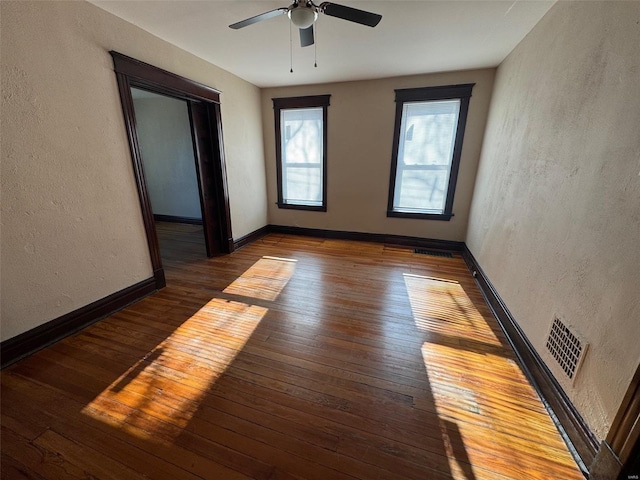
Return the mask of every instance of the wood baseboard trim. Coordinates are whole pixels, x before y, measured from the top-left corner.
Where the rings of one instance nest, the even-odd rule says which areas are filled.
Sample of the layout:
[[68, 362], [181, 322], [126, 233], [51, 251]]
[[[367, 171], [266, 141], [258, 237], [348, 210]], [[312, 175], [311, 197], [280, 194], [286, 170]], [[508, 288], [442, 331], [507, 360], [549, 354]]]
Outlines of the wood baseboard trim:
[[154, 269], [153, 274], [153, 278], [155, 282], [155, 284], [156, 290], [160, 290], [166, 286], [166, 280], [164, 270], [164, 268], [157, 268], [159, 269]]
[[180, 223], [198, 225], [203, 225], [203, 220], [200, 218], [196, 218], [179, 216], [156, 214], [153, 215], [155, 221], [160, 221], [176, 223]]
[[152, 277], [110, 295], [41, 325], [7, 340], [3, 341], [0, 345], [1, 368], [4, 368], [27, 356], [60, 340], [135, 302], [156, 291], [156, 278]]
[[269, 232], [276, 233], [308, 236], [335, 239], [352, 240], [403, 246], [417, 247], [429, 249], [458, 252], [462, 252], [465, 243], [463, 242], [396, 235], [330, 230], [288, 226], [276, 225], [269, 225]]
[[588, 476], [589, 472], [588, 468], [592, 463], [599, 448], [599, 444], [597, 439], [523, 332], [494, 287], [465, 243], [462, 253], [464, 259], [469, 269], [476, 280], [487, 302], [502, 328], [516, 354], [525, 373], [542, 399], [558, 429], [568, 445], [570, 450], [584, 474]]
[[266, 225], [258, 229], [233, 241], [233, 245], [234, 251], [253, 242], [268, 234], [270, 232], [269, 225]]

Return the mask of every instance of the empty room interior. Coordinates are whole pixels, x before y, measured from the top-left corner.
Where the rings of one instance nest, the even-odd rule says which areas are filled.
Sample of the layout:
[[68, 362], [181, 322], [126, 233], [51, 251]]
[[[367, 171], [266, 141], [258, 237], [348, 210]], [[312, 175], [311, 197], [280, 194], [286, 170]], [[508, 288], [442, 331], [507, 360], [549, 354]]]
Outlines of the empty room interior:
[[275, 1], [0, 1], [1, 123], [0, 312], [1, 390], [1, 478], [372, 480], [633, 479], [640, 471], [640, 2], [540, 0], [279, 2]]

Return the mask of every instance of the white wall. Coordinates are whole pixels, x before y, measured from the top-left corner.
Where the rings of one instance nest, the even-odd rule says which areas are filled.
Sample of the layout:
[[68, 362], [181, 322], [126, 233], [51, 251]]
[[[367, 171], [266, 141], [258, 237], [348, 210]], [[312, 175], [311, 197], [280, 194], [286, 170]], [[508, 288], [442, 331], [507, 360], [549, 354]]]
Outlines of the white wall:
[[267, 224], [266, 198], [259, 89], [225, 71], [171, 45], [89, 3], [77, 1], [1, 1], [0, 6], [0, 60], [2, 72], [1, 142], [2, 273], [1, 340], [14, 336], [152, 276], [152, 272], [113, 66], [109, 50], [114, 50], [220, 90], [233, 234], [235, 239]]
[[[556, 375], [564, 389], [598, 437], [605, 437], [640, 358], [640, 115], [640, 2], [558, 2], [498, 69], [469, 222], [467, 244], [535, 348]], [[560, 372], [543, 345], [554, 314], [572, 326], [591, 344], [581, 371], [572, 386]]]
[[[262, 100], [266, 170], [267, 174], [269, 219], [271, 224], [346, 231], [392, 234], [461, 241], [465, 238], [472, 193], [492, 89], [495, 69], [468, 71], [401, 77], [364, 81], [263, 89]], [[395, 113], [395, 89], [457, 84], [475, 83], [470, 103], [453, 209], [454, 217], [449, 221], [397, 218], [386, 218]], [[320, 212], [279, 209], [276, 204], [277, 197], [274, 112], [272, 98], [310, 95], [331, 94], [328, 110], [327, 187], [327, 212]]]
[[137, 132], [144, 166], [145, 178], [152, 208], [154, 214], [201, 219], [202, 215], [188, 109], [186, 101], [145, 92], [143, 98], [134, 98], [134, 103]]

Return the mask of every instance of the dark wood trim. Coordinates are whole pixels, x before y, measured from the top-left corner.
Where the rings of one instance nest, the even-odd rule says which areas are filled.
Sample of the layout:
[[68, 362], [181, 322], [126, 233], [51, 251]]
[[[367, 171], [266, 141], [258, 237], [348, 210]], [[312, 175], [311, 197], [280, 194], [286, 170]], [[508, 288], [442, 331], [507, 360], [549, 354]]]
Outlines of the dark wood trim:
[[323, 102], [323, 172], [323, 181], [322, 202], [322, 206], [325, 212], [327, 209], [327, 200], [328, 196], [327, 192], [328, 168], [328, 116], [329, 96], [326, 96], [326, 106]]
[[[205, 227], [210, 223], [215, 223], [218, 251], [209, 251], [211, 241], [207, 243], [207, 251], [210, 256], [221, 253], [230, 253], [233, 249], [233, 243], [222, 131], [222, 122], [220, 112], [220, 91], [131, 58], [111, 50], [119, 89], [125, 123], [139, 196], [153, 271], [156, 276], [156, 283], [160, 289], [165, 285], [164, 275], [153, 215], [147, 189], [142, 158], [138, 141], [134, 107], [130, 87], [140, 88], [153, 92], [185, 100], [189, 103], [190, 121], [193, 127], [193, 104], [205, 105], [206, 112], [200, 116], [205, 120], [199, 124], [202, 144], [211, 155], [206, 161], [213, 163], [210, 169], [211, 187], [205, 192], [200, 191], [201, 203], [203, 196], [215, 197], [215, 214], [207, 216], [203, 210], [203, 223]], [[195, 147], [197, 169], [200, 162], [199, 149]]]
[[640, 366], [638, 366], [621, 404], [607, 436], [606, 440], [615, 454], [619, 457], [620, 461], [625, 465], [630, 459], [632, 450], [638, 450], [638, 440], [640, 436]]
[[[622, 467], [622, 470], [618, 480], [628, 480], [632, 478], [640, 478], [640, 438], [636, 437], [635, 442], [629, 452], [628, 458]], [[640, 428], [640, 426], [636, 425], [636, 429]]]
[[1, 359], [1, 367], [4, 368], [25, 357], [60, 340], [141, 299], [157, 290], [155, 278], [149, 278], [78, 309], [41, 325], [7, 340], [3, 341], [0, 345]]
[[277, 191], [277, 204], [279, 208], [284, 204], [283, 199], [282, 176], [282, 156], [281, 133], [281, 119], [280, 108], [276, 106], [275, 98], [274, 100], [274, 121], [275, 137], [276, 169]]
[[434, 220], [445, 221], [449, 221], [454, 215], [453, 213], [447, 214], [430, 214], [420, 213], [400, 212], [391, 210], [387, 210], [387, 217], [406, 218], [416, 218]]
[[269, 232], [276, 233], [336, 239], [353, 240], [402, 246], [422, 248], [455, 252], [461, 252], [464, 246], [464, 242], [396, 235], [372, 233], [329, 230], [300, 227], [276, 225], [268, 225]]
[[198, 225], [204, 224], [201, 218], [196, 218], [179, 216], [158, 214], [153, 214], [154, 220], [159, 221], [175, 223], [180, 223]]
[[471, 91], [476, 83], [469, 83], [467, 84], [449, 85], [411, 88], [395, 90], [396, 96], [396, 102], [419, 101], [441, 100], [461, 98], [465, 96], [471, 96]]
[[399, 143], [401, 132], [402, 119], [403, 103], [396, 100], [396, 105], [394, 129], [394, 133], [392, 147], [392, 153], [390, 171], [388, 196], [387, 215], [388, 217], [390, 212], [394, 212], [394, 200], [396, 184], [397, 167]]
[[322, 95], [304, 96], [294, 97], [272, 98], [274, 107], [274, 109], [282, 109], [320, 107], [329, 107], [331, 94], [324, 94]]
[[[401, 89], [395, 90], [396, 107], [388, 197], [387, 216], [392, 217], [414, 218], [419, 219], [449, 221], [453, 216], [453, 204], [461, 156], [470, 100], [474, 84], [467, 84]], [[434, 214], [394, 211], [394, 201], [402, 120], [404, 103], [409, 102], [438, 101], [436, 100], [460, 99], [460, 107], [447, 192], [444, 210], [442, 214]]]
[[476, 280], [489, 306], [496, 317], [509, 342], [514, 350], [523, 370], [542, 399], [558, 429], [568, 445], [583, 473], [588, 474], [588, 466], [592, 464], [599, 447], [597, 438], [586, 423], [523, 332], [469, 249], [465, 244], [462, 253], [469, 269]]
[[250, 233], [239, 238], [233, 242], [234, 250], [236, 250], [256, 241], [268, 234], [270, 230], [268, 225], [266, 225]]
[[311, 205], [304, 205], [292, 204], [276, 202], [279, 208], [283, 209], [298, 210], [311, 211], [326, 212], [327, 210], [326, 206], [320, 205], [315, 206]]
[[166, 93], [174, 97], [178, 94], [178, 98], [191, 99], [196, 99], [219, 103], [220, 101], [220, 91], [205, 85], [148, 64], [114, 51], [109, 52], [113, 59], [115, 71], [135, 80], [138, 87], [145, 89], [146, 86], [152, 91], [160, 93]]
[[166, 284], [162, 264], [158, 240], [154, 222], [151, 204], [147, 187], [139, 144], [137, 140], [137, 131], [133, 101], [129, 79], [125, 74], [120, 73], [116, 73], [116, 75], [126, 129], [132, 161], [138, 194], [142, 213], [148, 247], [157, 287], [162, 289]]
[[156, 289], [160, 290], [166, 286], [166, 280], [164, 272], [164, 270], [162, 267], [157, 269], [154, 269], [153, 273], [156, 283]]
[[449, 181], [445, 206], [444, 214], [452, 214], [454, 197], [456, 188], [461, 156], [470, 100], [473, 85], [463, 85], [461, 91], [464, 91], [464, 95], [460, 96], [460, 108], [452, 159], [452, 163], [449, 177]]
[[386, 234], [329, 230], [300, 227], [269, 224], [236, 240], [234, 243], [236, 249], [247, 245], [270, 233], [274, 233], [324, 238], [361, 241], [418, 248], [422, 248], [452, 252], [461, 252], [465, 243], [455, 241]]
[[[277, 204], [279, 208], [288, 209], [327, 212], [327, 182], [328, 176], [327, 172], [328, 144], [328, 107], [330, 104], [330, 94], [298, 97], [273, 98], [275, 137], [276, 159], [277, 191]], [[282, 183], [282, 158], [280, 109], [308, 108], [321, 107], [323, 110], [323, 147], [322, 170], [323, 177], [322, 194], [322, 205], [314, 206], [308, 205], [290, 204], [284, 202]]]
[[211, 257], [223, 253], [228, 253], [226, 243], [226, 233], [223, 222], [224, 214], [220, 212], [221, 203], [217, 192], [222, 186], [215, 167], [218, 161], [216, 132], [212, 132], [212, 125], [209, 105], [203, 102], [188, 101], [188, 108], [194, 153], [196, 175], [203, 222], [203, 231], [207, 256]]
[[222, 245], [222, 253], [229, 253], [233, 252], [234, 246], [231, 222], [230, 204], [224, 144], [222, 127], [221, 108], [220, 104], [209, 104], [209, 111], [210, 125], [216, 129], [213, 136], [214, 146], [214, 174], [218, 208], [221, 245]]

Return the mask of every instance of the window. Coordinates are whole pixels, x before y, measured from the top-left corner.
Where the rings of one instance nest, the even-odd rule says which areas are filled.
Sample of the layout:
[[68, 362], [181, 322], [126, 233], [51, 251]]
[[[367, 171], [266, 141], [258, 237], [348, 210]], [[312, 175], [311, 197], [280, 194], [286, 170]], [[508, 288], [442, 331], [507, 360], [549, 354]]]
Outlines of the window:
[[464, 85], [444, 86], [396, 90], [396, 115], [387, 216], [423, 218], [439, 220], [449, 220], [453, 216], [452, 207], [467, 114], [473, 83]]
[[274, 99], [277, 167], [278, 206], [282, 208], [322, 211], [326, 211], [326, 185], [327, 171], [326, 167], [327, 143], [327, 109], [330, 95], [312, 96]]

